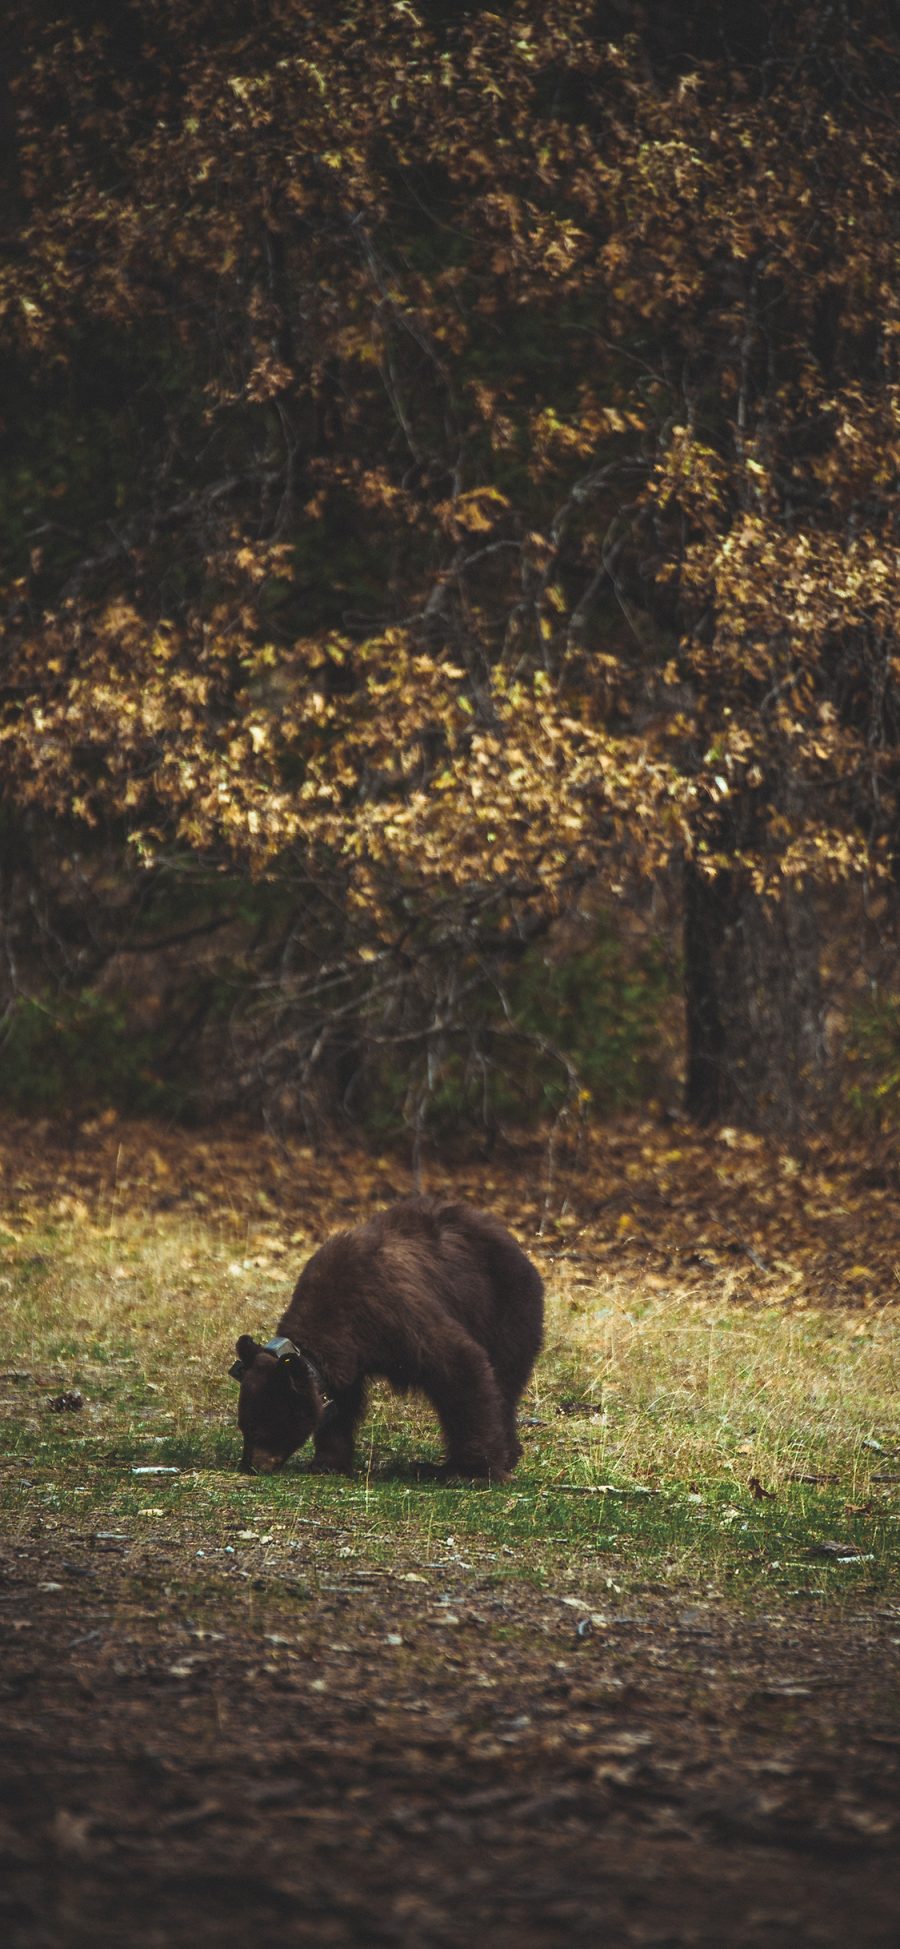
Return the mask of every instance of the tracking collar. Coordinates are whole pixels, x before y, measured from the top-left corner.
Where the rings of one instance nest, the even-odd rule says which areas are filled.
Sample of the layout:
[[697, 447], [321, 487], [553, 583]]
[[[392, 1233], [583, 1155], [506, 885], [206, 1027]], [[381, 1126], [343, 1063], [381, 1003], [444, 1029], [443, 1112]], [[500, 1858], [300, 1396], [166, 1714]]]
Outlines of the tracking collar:
[[333, 1392], [316, 1362], [301, 1348], [289, 1338], [284, 1336], [275, 1336], [263, 1346], [262, 1351], [273, 1355], [279, 1362], [293, 1358], [300, 1358], [310, 1371], [314, 1383], [322, 1398], [330, 1398]]
[[[257, 1350], [270, 1354], [279, 1362], [299, 1359], [305, 1364], [318, 1391], [325, 1401], [333, 1399], [334, 1391], [314, 1359], [287, 1336], [275, 1336]], [[244, 1361], [239, 1357], [229, 1369], [230, 1376], [239, 1382], [243, 1379], [246, 1369]]]

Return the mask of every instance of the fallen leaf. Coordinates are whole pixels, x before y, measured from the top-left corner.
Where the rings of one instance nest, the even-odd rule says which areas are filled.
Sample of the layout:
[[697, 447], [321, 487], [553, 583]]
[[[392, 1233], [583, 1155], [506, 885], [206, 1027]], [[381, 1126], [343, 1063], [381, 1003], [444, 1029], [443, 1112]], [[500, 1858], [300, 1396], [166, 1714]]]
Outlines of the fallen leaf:
[[55, 1844], [62, 1853], [84, 1858], [91, 1852], [90, 1829], [91, 1823], [89, 1815], [77, 1814], [61, 1807], [56, 1813], [51, 1824], [51, 1833]]

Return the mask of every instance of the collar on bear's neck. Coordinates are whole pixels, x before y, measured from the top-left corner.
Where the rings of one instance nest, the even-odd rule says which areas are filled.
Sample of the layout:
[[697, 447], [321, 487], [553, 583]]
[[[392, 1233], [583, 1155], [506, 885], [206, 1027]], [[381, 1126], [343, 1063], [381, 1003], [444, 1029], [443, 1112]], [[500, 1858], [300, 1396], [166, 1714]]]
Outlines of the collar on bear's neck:
[[275, 1336], [263, 1346], [262, 1351], [271, 1354], [279, 1361], [297, 1357], [303, 1360], [310, 1372], [314, 1383], [323, 1399], [330, 1399], [333, 1395], [333, 1390], [318, 1365], [308, 1353], [289, 1338], [284, 1336]]

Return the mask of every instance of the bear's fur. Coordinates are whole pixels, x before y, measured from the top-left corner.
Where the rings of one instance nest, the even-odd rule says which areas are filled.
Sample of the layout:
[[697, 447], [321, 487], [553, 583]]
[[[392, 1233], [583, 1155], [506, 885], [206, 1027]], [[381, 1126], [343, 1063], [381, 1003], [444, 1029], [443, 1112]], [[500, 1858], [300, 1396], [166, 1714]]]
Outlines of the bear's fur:
[[277, 1333], [292, 1345], [278, 1357], [244, 1334], [237, 1344], [240, 1391], [238, 1418], [244, 1441], [241, 1469], [271, 1472], [313, 1434], [317, 1467], [350, 1472], [353, 1465], [354, 1432], [364, 1410], [366, 1381], [381, 1376], [398, 1392], [418, 1387], [434, 1404], [445, 1435], [447, 1472], [504, 1480], [522, 1453], [516, 1432], [516, 1405], [530, 1374], [542, 1341], [543, 1287], [537, 1270], [501, 1222], [473, 1208], [426, 1197], [404, 1200], [363, 1224], [330, 1237], [306, 1263]]

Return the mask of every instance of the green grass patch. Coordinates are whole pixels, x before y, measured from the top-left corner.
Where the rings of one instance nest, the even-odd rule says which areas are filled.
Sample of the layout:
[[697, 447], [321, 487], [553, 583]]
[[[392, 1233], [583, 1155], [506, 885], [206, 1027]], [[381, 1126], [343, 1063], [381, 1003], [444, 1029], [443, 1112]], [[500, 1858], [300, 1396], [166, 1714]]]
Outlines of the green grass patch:
[[[5, 1433], [0, 1503], [6, 1533], [25, 1537], [45, 1521], [164, 1539], [189, 1535], [204, 1573], [221, 1558], [269, 1549], [272, 1577], [295, 1579], [313, 1535], [342, 1555], [404, 1565], [462, 1562], [499, 1577], [525, 1576], [549, 1586], [591, 1572], [618, 1588], [643, 1580], [753, 1596], [773, 1592], [838, 1603], [870, 1601], [897, 1587], [897, 1338], [893, 1315], [750, 1308], [717, 1299], [604, 1284], [602, 1293], [562, 1268], [548, 1269], [548, 1343], [522, 1407], [524, 1458], [509, 1484], [489, 1486], [437, 1482], [419, 1469], [440, 1460], [439, 1430], [427, 1406], [374, 1387], [352, 1480], [310, 1475], [302, 1454], [278, 1477], [256, 1480], [237, 1476], [236, 1389], [226, 1374], [237, 1332], [271, 1333], [289, 1293], [295, 1266], [272, 1236], [223, 1238], [192, 1221], [120, 1219], [109, 1233], [66, 1222], [0, 1248], [0, 1307], [5, 1355], [0, 1401]], [[60, 1395], [81, 1394], [81, 1410], [53, 1409]]]

